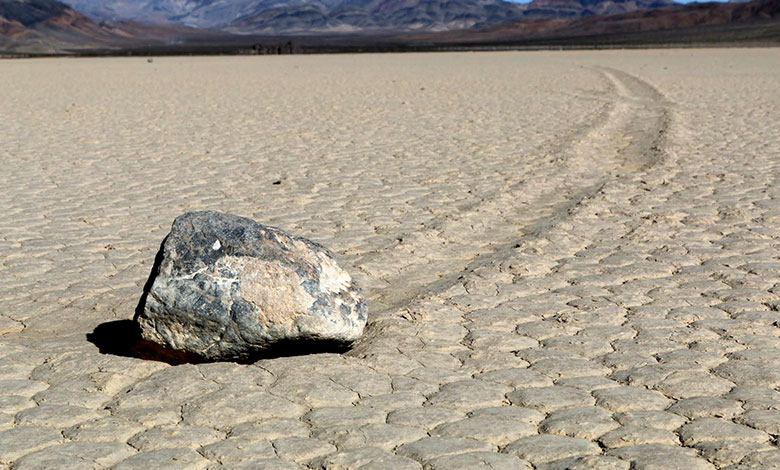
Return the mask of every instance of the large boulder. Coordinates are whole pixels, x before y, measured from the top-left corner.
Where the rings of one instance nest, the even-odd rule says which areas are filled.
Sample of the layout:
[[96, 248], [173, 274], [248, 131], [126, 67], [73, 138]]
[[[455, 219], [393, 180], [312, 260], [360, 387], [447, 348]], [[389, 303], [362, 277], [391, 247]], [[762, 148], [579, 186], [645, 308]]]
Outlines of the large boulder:
[[347, 273], [340, 268], [325, 247], [301, 237], [295, 237], [278, 229], [264, 226], [250, 219], [212, 211], [186, 213], [176, 218], [171, 231], [164, 240], [135, 316], [143, 338], [165, 348], [207, 360], [249, 360], [281, 347], [293, 354], [320, 345], [348, 347], [361, 336], [367, 319], [367, 308], [360, 289]]

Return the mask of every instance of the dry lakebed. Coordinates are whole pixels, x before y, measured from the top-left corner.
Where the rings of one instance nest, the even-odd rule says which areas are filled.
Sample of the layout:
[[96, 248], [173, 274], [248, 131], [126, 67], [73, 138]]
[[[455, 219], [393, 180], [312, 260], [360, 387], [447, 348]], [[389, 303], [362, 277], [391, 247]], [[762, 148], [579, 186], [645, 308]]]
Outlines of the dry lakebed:
[[[0, 409], [0, 470], [12, 469], [495, 470], [731, 470], [780, 468], [780, 128], [780, 48], [563, 52], [505, 52], [259, 57], [173, 57], [0, 60]], [[146, 356], [131, 345], [131, 322], [160, 244], [176, 216], [199, 209], [240, 215], [322, 244], [363, 289], [369, 315], [362, 338], [347, 352], [287, 353], [248, 362], [179, 363]]]

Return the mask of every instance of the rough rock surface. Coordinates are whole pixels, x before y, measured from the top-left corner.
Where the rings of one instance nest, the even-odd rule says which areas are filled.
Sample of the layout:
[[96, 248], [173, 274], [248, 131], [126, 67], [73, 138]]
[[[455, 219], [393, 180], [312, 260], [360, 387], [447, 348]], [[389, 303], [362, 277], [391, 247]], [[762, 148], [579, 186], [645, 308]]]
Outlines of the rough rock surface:
[[197, 355], [206, 360], [246, 360], [281, 344], [294, 346], [297, 342], [307, 347], [317, 343], [348, 346], [361, 337], [366, 321], [367, 308], [360, 289], [347, 273], [340, 268], [326, 248], [306, 239], [292, 236], [278, 229], [264, 226], [250, 219], [214, 211], [188, 212], [176, 218], [169, 234], [165, 239], [136, 316], [143, 338], [174, 350]]

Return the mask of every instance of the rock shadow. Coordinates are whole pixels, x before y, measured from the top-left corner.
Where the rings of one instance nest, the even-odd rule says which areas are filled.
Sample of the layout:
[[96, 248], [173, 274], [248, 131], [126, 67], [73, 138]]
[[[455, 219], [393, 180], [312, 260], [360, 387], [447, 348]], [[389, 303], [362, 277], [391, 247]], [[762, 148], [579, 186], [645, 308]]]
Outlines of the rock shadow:
[[125, 320], [118, 320], [102, 323], [95, 328], [92, 333], [87, 334], [87, 340], [97, 346], [100, 353], [128, 357], [165, 362], [172, 365], [191, 363], [200, 363], [205, 362], [200, 356], [192, 354], [161, 347], [155, 343], [142, 339], [140, 327], [134, 320], [127, 319]]
[[[164, 239], [155, 257], [154, 263], [144, 287], [143, 291], [135, 310], [133, 319], [117, 320], [102, 323], [86, 336], [87, 340], [97, 346], [100, 353], [163, 362], [173, 365], [211, 362], [196, 354], [179, 351], [164, 347], [142, 338], [140, 327], [136, 321], [145, 307], [146, 301], [163, 259], [163, 248], [165, 241]], [[308, 341], [287, 341], [280, 342], [249, 357], [227, 362], [233, 362], [247, 364], [266, 359], [324, 353], [344, 353], [352, 347], [336, 342]]]
[[[91, 333], [87, 334], [87, 340], [97, 346], [100, 353], [112, 355], [164, 362], [171, 365], [194, 364], [218, 361], [209, 361], [196, 354], [179, 351], [164, 347], [142, 338], [139, 325], [133, 320], [126, 319], [105, 322], [97, 326]], [[243, 364], [250, 364], [262, 359], [267, 359], [325, 353], [340, 354], [348, 351], [352, 347], [337, 342], [305, 341], [291, 341], [278, 343], [247, 358], [220, 362], [233, 362]]]

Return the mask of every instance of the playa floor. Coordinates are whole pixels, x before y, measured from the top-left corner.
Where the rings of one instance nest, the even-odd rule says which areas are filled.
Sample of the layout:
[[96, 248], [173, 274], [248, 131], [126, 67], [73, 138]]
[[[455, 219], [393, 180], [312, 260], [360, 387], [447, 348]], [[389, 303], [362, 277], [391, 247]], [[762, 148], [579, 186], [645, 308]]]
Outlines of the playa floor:
[[[780, 468], [780, 141], [780, 49], [710, 50], [523, 52], [256, 57], [49, 59], [0, 61], [0, 435], [0, 469], [312, 469], [335, 470], [579, 469], [642, 470]], [[364, 339], [350, 353], [267, 358], [252, 364], [223, 363], [174, 365], [135, 357], [123, 341], [158, 247], [177, 214], [209, 208], [249, 217], [326, 244], [366, 291], [371, 315]]]

